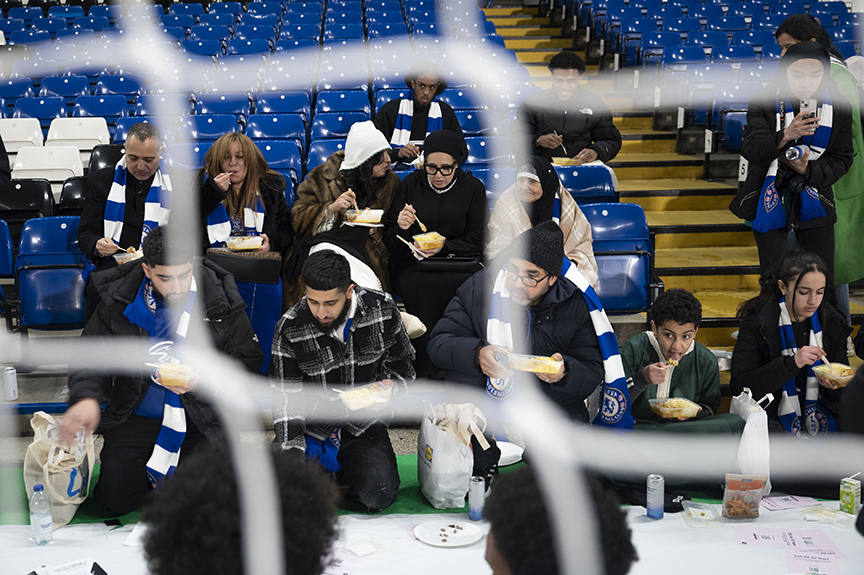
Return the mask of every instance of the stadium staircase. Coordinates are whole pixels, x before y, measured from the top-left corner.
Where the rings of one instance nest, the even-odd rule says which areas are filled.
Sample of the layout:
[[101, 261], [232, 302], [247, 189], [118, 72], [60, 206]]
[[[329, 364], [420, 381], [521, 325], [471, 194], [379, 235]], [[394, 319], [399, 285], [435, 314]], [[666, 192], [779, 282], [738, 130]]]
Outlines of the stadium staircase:
[[[644, 208], [651, 231], [655, 234], [656, 270], [666, 288], [679, 287], [692, 291], [703, 303], [703, 322], [696, 339], [710, 348], [731, 350], [734, 345], [732, 334], [738, 327], [734, 317], [738, 305], [758, 292], [758, 256], [752, 232], [727, 209], [737, 187], [733, 180], [711, 181], [703, 179], [704, 156], [676, 154], [676, 133], [653, 130], [653, 105], [633, 85], [633, 68], [624, 68], [615, 72], [600, 71], [598, 66], [588, 65], [582, 86], [600, 95], [612, 109], [615, 122], [622, 134], [623, 144], [621, 152], [610, 164], [619, 179], [620, 201], [638, 204]], [[551, 26], [549, 16], [539, 15], [536, 7], [498, 5], [484, 9], [487, 17], [530, 73], [536, 85], [547, 89], [551, 84], [547, 61], [562, 49], [573, 49], [573, 39], [562, 35], [560, 26]], [[864, 307], [852, 302], [853, 323], [859, 324]], [[615, 326], [621, 337], [623, 330]]]

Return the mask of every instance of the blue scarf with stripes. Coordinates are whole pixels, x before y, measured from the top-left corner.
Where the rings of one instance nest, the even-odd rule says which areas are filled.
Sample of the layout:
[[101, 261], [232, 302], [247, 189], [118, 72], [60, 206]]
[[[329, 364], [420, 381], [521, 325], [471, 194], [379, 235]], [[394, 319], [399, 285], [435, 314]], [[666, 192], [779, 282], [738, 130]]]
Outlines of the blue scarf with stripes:
[[[219, 247], [224, 246], [227, 239], [234, 231], [231, 220], [224, 203], [220, 203], [207, 217], [206, 224], [208, 239], [211, 247]], [[249, 207], [243, 208], [243, 219], [239, 223], [240, 235], [258, 236], [262, 233], [264, 220], [264, 207], [259, 194], [255, 199], [254, 209]]]
[[[836, 425], [831, 414], [823, 405], [819, 398], [820, 388], [812, 367], [825, 363], [821, 359], [807, 367], [804, 413], [802, 417], [795, 376], [783, 385], [781, 398], [778, 407], [778, 416], [783, 427], [794, 436], [803, 439], [822, 436], [828, 433], [836, 432]], [[782, 356], [794, 356], [798, 349], [784, 296], [779, 300], [780, 312], [778, 331]], [[810, 332], [808, 345], [822, 347], [822, 330], [817, 310], [810, 318]]]
[[[757, 232], [765, 232], [786, 227], [787, 222], [782, 203], [782, 190], [775, 188], [776, 176], [780, 162], [775, 158], [771, 163], [760, 193], [756, 216], [752, 223], [752, 229]], [[825, 151], [832, 133], [833, 109], [829, 92], [825, 88], [823, 96], [823, 102], [818, 112], [820, 123], [814, 134], [801, 137], [801, 141], [811, 149], [808, 161], [817, 160]], [[820, 200], [818, 190], [807, 184], [800, 194], [801, 200], [800, 204], [799, 221], [804, 222], [827, 216]], [[780, 130], [783, 123], [781, 119], [788, 125], [795, 117], [791, 102], [786, 99], [782, 108], [779, 93], [776, 102], [776, 130]]]
[[[409, 143], [412, 129], [414, 105], [413, 90], [409, 90], [407, 94], [401, 99], [394, 129], [390, 142], [392, 148], [398, 149]], [[426, 136], [435, 131], [443, 129], [443, 122], [441, 109], [440, 105], [434, 98], [430, 104], [426, 128]]]
[[[624, 429], [632, 429], [634, 421], [630, 413], [630, 399], [617, 340], [610, 322], [596, 293], [575, 265], [565, 258], [562, 263], [561, 276], [572, 282], [581, 292], [587, 305], [603, 359], [604, 367], [604, 381], [602, 385], [602, 406], [591, 424]], [[487, 341], [491, 344], [513, 350], [513, 338], [508, 304], [509, 296], [503, 267], [495, 279], [487, 324]], [[514, 396], [518, 392], [515, 378], [495, 379], [487, 377], [486, 389], [487, 403], [484, 407], [490, 408], [488, 399], [503, 399]], [[556, 202], [560, 214], [560, 203]]]
[[[155, 345], [162, 345], [173, 336], [173, 346], [166, 363], [180, 364], [179, 357], [185, 341], [197, 293], [197, 284], [193, 275], [191, 286], [183, 308], [176, 320], [176, 328], [171, 319], [171, 310], [157, 304], [151, 281], [147, 277], [143, 280], [136, 298], [124, 309], [124, 316], [133, 324], [147, 331]], [[147, 474], [154, 489], [158, 489], [166, 478], [173, 475], [179, 460], [180, 452], [186, 433], [186, 424], [185, 411], [180, 396], [168, 388], [164, 388], [164, 404], [162, 426], [152, 453], [146, 465]]]
[[[172, 191], [170, 178], [165, 171], [162, 161], [154, 176], [152, 183], [145, 200], [144, 215], [144, 223], [140, 242], [136, 249], [140, 249], [146, 236], [155, 228], [168, 222], [170, 214]], [[111, 238], [114, 242], [119, 244], [123, 229], [126, 206], [126, 190], [128, 173], [125, 156], [116, 164], [114, 177], [105, 206], [104, 215], [104, 237]]]

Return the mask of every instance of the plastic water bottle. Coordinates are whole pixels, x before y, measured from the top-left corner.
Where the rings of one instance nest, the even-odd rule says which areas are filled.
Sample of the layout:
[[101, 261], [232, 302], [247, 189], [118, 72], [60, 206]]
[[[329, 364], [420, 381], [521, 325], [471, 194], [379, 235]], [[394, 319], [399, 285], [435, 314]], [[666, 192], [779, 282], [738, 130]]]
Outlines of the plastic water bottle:
[[38, 484], [34, 486], [34, 492], [29, 500], [30, 511], [31, 539], [38, 545], [44, 545], [53, 540], [53, 518], [50, 499], [44, 492], [44, 488], [42, 484]]

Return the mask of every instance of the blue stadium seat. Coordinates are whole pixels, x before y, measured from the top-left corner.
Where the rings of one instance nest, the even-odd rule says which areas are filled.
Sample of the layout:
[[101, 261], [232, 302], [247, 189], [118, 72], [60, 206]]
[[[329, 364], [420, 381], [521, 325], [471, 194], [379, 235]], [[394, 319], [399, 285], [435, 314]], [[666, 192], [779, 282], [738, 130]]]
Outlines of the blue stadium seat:
[[110, 28], [111, 24], [108, 17], [100, 16], [86, 16], [84, 17], [75, 18], [72, 22], [73, 29], [88, 30], [101, 32], [102, 31]]
[[26, 22], [21, 18], [14, 18], [10, 17], [5, 19], [0, 18], [0, 31], [2, 31], [7, 39], [10, 37], [13, 32], [22, 31], [26, 30]]
[[335, 138], [342, 139], [347, 138], [348, 132], [353, 124], [365, 121], [369, 119], [367, 115], [362, 112], [325, 112], [316, 114], [313, 118], [310, 134], [311, 140], [320, 139]]
[[555, 170], [562, 184], [580, 205], [589, 203], [608, 202], [614, 203], [618, 201], [610, 170], [603, 166], [585, 166], [555, 166]]
[[811, 10], [810, 15], [819, 21], [823, 28], [828, 28], [837, 25], [837, 17], [833, 14], [826, 12], [819, 12], [814, 10], [816, 5], [814, 4], [814, 8]]
[[296, 14], [311, 14], [317, 16], [320, 21], [323, 17], [323, 3], [315, 1], [304, 2], [302, 1], [299, 2], [293, 1], [286, 4], [286, 16]]
[[233, 14], [219, 13], [215, 13], [211, 12], [200, 16], [198, 19], [198, 25], [205, 26], [217, 26], [226, 25], [233, 31], [234, 27], [238, 24], [238, 19]]
[[753, 16], [750, 23], [750, 28], [753, 30], [767, 30], [776, 31], [780, 24], [784, 21], [786, 17], [785, 15], [770, 14], [764, 14], [766, 15]]
[[654, 252], [650, 233], [643, 209], [638, 204], [616, 203], [582, 204], [581, 209], [591, 225], [595, 259], [597, 263], [599, 277], [596, 291], [606, 311], [610, 313], [620, 312], [631, 313], [648, 309], [653, 299], [652, 290]]
[[647, 7], [646, 14], [647, 18], [657, 21], [664, 30], [666, 21], [676, 21], [685, 18], [685, 15], [682, 7], [677, 5], [665, 4], [658, 4], [658, 5]]
[[723, 63], [721, 64], [693, 64], [687, 66], [684, 89], [686, 108], [688, 115], [687, 125], [698, 125], [703, 126], [707, 124], [707, 107], [712, 104], [716, 85], [726, 85], [735, 83], [735, 71], [731, 64]]
[[227, 55], [260, 54], [268, 54], [272, 52], [272, 46], [270, 41], [262, 38], [250, 39], [240, 39], [236, 38], [228, 41], [226, 52]]
[[769, 2], [769, 14], [773, 14], [787, 16], [795, 14], [802, 14], [807, 12], [807, 11], [803, 3], [797, 2], [779, 2], [777, 3]]
[[676, 48], [682, 46], [682, 37], [676, 32], [659, 32], [655, 33], [646, 33], [642, 35], [640, 47], [640, 58], [642, 66], [646, 66], [650, 64], [656, 64], [661, 62], [663, 53], [666, 48]]
[[712, 54], [712, 62], [752, 62], [759, 61], [759, 57], [752, 46], [748, 45], [738, 45], [734, 46], [727, 46], [719, 49], [715, 49]]
[[317, 39], [305, 38], [297, 39], [281, 38], [276, 41], [274, 48], [274, 52], [286, 52], [292, 50], [306, 50], [318, 47], [319, 43]]
[[168, 14], [161, 16], [162, 25], [168, 27], [182, 27], [188, 31], [197, 25], [197, 21], [194, 15], [188, 14]]
[[761, 48], [767, 45], [771, 45], [777, 43], [772, 32], [768, 30], [747, 30], [745, 31], [736, 31], [733, 35], [733, 45], [749, 45]]
[[605, 22], [605, 28], [604, 37], [608, 41], [612, 43], [612, 46], [617, 46], [618, 37], [623, 22], [631, 21], [637, 19], [641, 19], [643, 15], [641, 7], [633, 6], [622, 6], [608, 12]]
[[399, 89], [383, 89], [378, 91], [375, 95], [375, 110], [376, 114], [384, 104], [394, 99], [406, 97], [409, 91], [410, 90], [406, 87]]
[[311, 141], [306, 162], [306, 172], [307, 174], [316, 167], [326, 162], [329, 157], [338, 151], [344, 151], [345, 140], [331, 139]]
[[831, 38], [834, 43], [843, 42], [851, 42], [857, 45], [860, 45], [864, 34], [864, 26], [858, 25], [849, 25], [841, 27], [839, 26], [828, 31]]
[[117, 17], [120, 16], [121, 9], [118, 5], [98, 4], [96, 6], [91, 6], [87, 13], [87, 16], [92, 17], [104, 17], [108, 18], [112, 25], [113, 25]]
[[214, 2], [209, 5], [208, 14], [226, 14], [234, 16], [238, 20], [244, 11], [242, 2], [230, 2]]
[[510, 153], [506, 138], [499, 137], [476, 136], [478, 137], [466, 137], [465, 140], [468, 147], [468, 157], [465, 165], [487, 165], [497, 161], [506, 160], [510, 157]]
[[827, 1], [822, 1], [811, 5], [811, 10], [818, 5], [819, 10], [823, 10], [835, 14], [844, 14], [848, 12], [848, 8], [846, 2], [839, 0], [831, 0]]
[[638, 51], [642, 35], [645, 33], [658, 32], [657, 23], [653, 18], [639, 18], [627, 22], [623, 22], [620, 31], [620, 39], [618, 47], [618, 51], [624, 53], [626, 63], [631, 66], [636, 64], [638, 56]]
[[24, 7], [13, 7], [8, 10], [6, 17], [12, 19], [22, 19], [28, 27], [35, 18], [44, 17], [44, 13], [41, 7], [33, 6], [34, 7], [26, 6]]
[[78, 96], [86, 95], [90, 95], [90, 84], [87, 77], [78, 75], [66, 75], [64, 76], [53, 76], [44, 78], [40, 86], [39, 95], [41, 97], [59, 96], [65, 98], [66, 104], [71, 112], [71, 107]]
[[284, 13], [284, 5], [280, 2], [266, 2], [257, 1], [247, 4], [247, 14], [258, 14], [262, 15], [271, 14], [276, 15], [279, 19], [280, 23], [282, 22]]
[[468, 88], [458, 88], [460, 89], [447, 88], [436, 98], [450, 105], [454, 110], [461, 109], [488, 109], [489, 105], [484, 92], [480, 89]]
[[41, 42], [46, 42], [51, 40], [51, 35], [48, 31], [31, 29], [15, 31], [7, 38], [7, 43], [12, 44], [35, 44]]
[[839, 42], [835, 44], [835, 48], [840, 52], [844, 59], [847, 59], [858, 54], [856, 47], [852, 42]]
[[162, 32], [166, 35], [178, 41], [183, 41], [188, 39], [188, 35], [186, 29], [182, 27], [163, 27]]
[[66, 5], [55, 5], [49, 7], [47, 14], [48, 18], [61, 18], [70, 22], [76, 18], [85, 16], [84, 8], [82, 6]]
[[315, 104], [315, 113], [326, 112], [358, 111], [364, 112], [371, 118], [371, 107], [368, 94], [364, 91], [355, 90], [351, 91], [344, 91], [335, 90], [319, 92]]
[[466, 110], [455, 110], [454, 112], [461, 128], [465, 136], [498, 136], [498, 117], [496, 113], [486, 110]]
[[27, 117], [39, 119], [43, 132], [43, 136], [47, 136], [48, 129], [52, 120], [56, 118], [68, 116], [65, 98], [59, 97], [19, 97], [16, 101], [12, 116], [12, 118], [25, 118]]
[[712, 124], [720, 134], [714, 137], [719, 149], [731, 151], [740, 151], [743, 134], [743, 129], [746, 124], [746, 113], [750, 100], [757, 92], [763, 88], [763, 84], [752, 82], [740, 82], [735, 84], [723, 86], [717, 86], [713, 100], [714, 104], [712, 112]]
[[516, 169], [511, 168], [472, 166], [465, 169], [470, 169], [470, 173], [482, 181], [486, 190], [486, 195], [490, 202], [490, 208], [500, 195], [509, 188], [514, 185]]
[[336, 11], [328, 10], [325, 16], [324, 24], [325, 28], [329, 26], [339, 26], [345, 24], [362, 23], [363, 19], [362, 7], [361, 9], [348, 11]]
[[281, 20], [276, 14], [262, 14], [248, 13], [248, 12], [240, 17], [240, 25], [256, 25], [261, 26], [268, 25], [273, 27], [275, 33], [281, 25]]
[[779, 62], [761, 63], [746, 62], [741, 64], [739, 71], [739, 81], [743, 83], [749, 83], [758, 82], [764, 85], [773, 80], [779, 72]]
[[404, 22], [390, 23], [374, 22], [367, 25], [367, 35], [369, 39], [398, 36], [407, 36], [408, 32], [408, 29]]
[[125, 142], [127, 138], [129, 129], [136, 123], [152, 123], [158, 127], [162, 141], [168, 143], [174, 143], [177, 139], [177, 130], [172, 120], [163, 116], [149, 116], [142, 115], [138, 116], [131, 116], [118, 119], [112, 139], [112, 144], [121, 144]]
[[224, 44], [231, 38], [232, 30], [228, 25], [195, 25], [189, 31], [189, 39], [193, 41], [218, 40]]
[[241, 125], [245, 125], [249, 116], [251, 115], [251, 102], [247, 93], [206, 93], [199, 94], [195, 106], [195, 114], [232, 114]]
[[760, 54], [760, 58], [762, 61], [779, 60], [781, 57], [782, 48], [776, 44], [767, 44], [762, 47]]
[[323, 38], [325, 42], [329, 40], [358, 39], [363, 39], [365, 35], [364, 32], [363, 25], [358, 23], [350, 23], [348, 24], [338, 24], [326, 26], [324, 31]]
[[275, 139], [282, 140], [289, 139], [297, 141], [301, 149], [305, 150], [307, 141], [307, 128], [302, 116], [294, 113], [278, 114], [256, 114], [250, 116], [245, 129], [245, 134], [252, 139], [259, 140]]
[[308, 95], [304, 92], [262, 92], [257, 96], [255, 106], [256, 114], [278, 114], [295, 113], [300, 115], [306, 125], [308, 125], [311, 117], [311, 106]]
[[203, 144], [186, 142], [182, 143], [168, 144], [162, 158], [166, 158], [169, 167], [180, 170], [193, 171], [200, 169], [203, 165], [203, 160], [212, 143], [208, 142]]
[[190, 40], [181, 41], [180, 44], [183, 50], [191, 54], [215, 57], [224, 53], [222, 44], [220, 40], [213, 39], [209, 40], [202, 40], [198, 41]]
[[723, 8], [720, 4], [694, 5], [691, 4], [688, 8], [687, 15], [689, 17], [698, 17], [704, 25], [713, 20], [723, 19], [725, 13]]
[[701, 46], [683, 46], [685, 47], [666, 48], [663, 53], [661, 62], [664, 66], [708, 62], [708, 56]]
[[288, 196], [289, 190], [286, 190], [286, 200], [289, 200], [289, 205], [293, 204], [293, 189], [303, 175], [303, 152], [295, 140], [279, 140], [269, 139], [267, 140], [253, 140], [261, 152], [269, 167], [283, 175], [290, 183], [290, 200]]
[[362, 91], [364, 92], [368, 90], [368, 73], [362, 73], [358, 74], [357, 69], [345, 68], [333, 70], [324, 70], [322, 65], [322, 69], [319, 73], [316, 87], [319, 92], [324, 91]]
[[727, 16], [740, 16], [745, 18], [745, 20], [751, 19], [755, 16], [758, 17], [766, 13], [765, 4], [758, 2], [744, 2], [740, 4], [732, 3], [728, 6]]
[[370, 10], [371, 6], [367, 1], [366, 8], [366, 25], [379, 23], [382, 24], [393, 24], [406, 23], [400, 5], [393, 9], [382, 11], [374, 9]]
[[289, 39], [315, 39], [317, 42], [321, 37], [321, 28], [320, 23], [313, 22], [297, 24], [293, 22], [288, 22], [280, 29], [280, 38]]
[[748, 30], [750, 27], [743, 16], [731, 16], [733, 17], [719, 18], [713, 18], [709, 19], [706, 26], [706, 30], [711, 31], [719, 31], [730, 32]]
[[4, 100], [9, 111], [13, 109], [18, 99], [22, 97], [34, 97], [36, 94], [32, 80], [29, 78], [10, 78], [6, 79], [0, 79], [0, 97]]
[[113, 75], [102, 75], [97, 79], [97, 83], [94, 91], [94, 95], [121, 95], [126, 98], [130, 113], [134, 112], [136, 105], [137, 98], [145, 91], [143, 79], [137, 77], [132, 75], [122, 74], [115, 74]]
[[52, 18], [40, 17], [35, 19], [31, 22], [30, 29], [33, 30], [42, 30], [48, 32], [52, 39], [56, 35], [58, 31], [66, 29], [69, 27], [69, 22], [63, 18]]
[[202, 4], [192, 3], [174, 3], [169, 6], [168, 10], [168, 14], [183, 14], [190, 15], [197, 18], [205, 13], [204, 7]]
[[198, 114], [185, 117], [181, 132], [181, 140], [190, 141], [196, 141], [200, 143], [209, 142], [213, 142], [223, 135], [230, 132], [240, 132], [240, 127], [234, 115], [230, 114]]
[[135, 116], [142, 116], [165, 115], [176, 113], [173, 111], [179, 109], [184, 113], [189, 113], [191, 109], [190, 103], [188, 97], [182, 94], [143, 94], [137, 100], [135, 112]]
[[664, 31], [673, 32], [677, 32], [686, 37], [690, 32], [699, 32], [703, 31], [703, 27], [699, 18], [693, 17], [688, 18], [679, 18], [668, 20], [670, 19], [665, 20], [662, 29]]
[[79, 96], [75, 101], [72, 114], [73, 117], [99, 116], [104, 117], [108, 125], [109, 131], [113, 136], [115, 123], [119, 118], [129, 116], [129, 110], [126, 97], [121, 95], [94, 95], [92, 96]]
[[266, 25], [238, 25], [234, 31], [234, 38], [247, 40], [258, 39], [262, 39], [269, 40], [271, 44], [275, 41], [278, 36], [272, 26]]
[[[14, 252], [15, 248], [12, 239], [8, 223], [4, 220], [0, 218], [0, 277], [9, 278], [13, 276], [14, 272]], [[7, 296], [0, 285], [0, 300], [5, 301]]]
[[29, 329], [74, 329], [84, 327], [84, 281], [82, 275], [84, 256], [78, 247], [77, 236], [79, 218], [72, 216], [36, 218], [27, 222], [22, 231], [19, 252], [15, 262], [15, 284], [19, 299], [11, 306], [7, 324], [15, 331], [25, 332]]
[[706, 50], [707, 53], [711, 53], [714, 48], [719, 48], [729, 46], [729, 40], [725, 32], [715, 30], [706, 32], [694, 32], [687, 35], [687, 46], [699, 46]]

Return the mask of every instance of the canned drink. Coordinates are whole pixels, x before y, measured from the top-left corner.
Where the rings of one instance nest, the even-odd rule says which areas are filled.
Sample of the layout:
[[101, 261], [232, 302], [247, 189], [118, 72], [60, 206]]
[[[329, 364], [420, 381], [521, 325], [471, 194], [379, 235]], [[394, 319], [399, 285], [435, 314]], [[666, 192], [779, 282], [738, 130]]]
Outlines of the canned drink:
[[799, 145], [788, 148], [785, 153], [786, 160], [793, 161], [803, 157], [803, 156], [808, 147], [803, 145]]
[[475, 521], [479, 521], [483, 519], [483, 512], [485, 504], [485, 479], [481, 476], [472, 476], [470, 480], [468, 504], [469, 504], [469, 519]]
[[15, 367], [5, 367], [3, 370], [3, 377], [4, 397], [6, 401], [16, 401], [18, 397], [17, 371]]
[[663, 476], [658, 474], [652, 474], [647, 476], [647, 516], [654, 519], [662, 519], [664, 515], [665, 481]]

